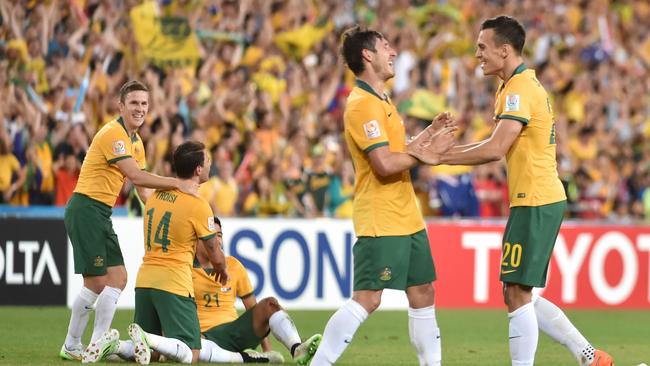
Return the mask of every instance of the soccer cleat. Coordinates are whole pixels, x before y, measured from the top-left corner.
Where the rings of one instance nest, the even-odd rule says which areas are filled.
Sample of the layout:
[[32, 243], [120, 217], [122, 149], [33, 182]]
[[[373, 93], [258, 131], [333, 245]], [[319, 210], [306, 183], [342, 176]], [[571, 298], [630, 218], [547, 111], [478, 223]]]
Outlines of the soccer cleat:
[[294, 361], [299, 365], [308, 365], [311, 360], [316, 352], [320, 344], [322, 337], [323, 336], [319, 334], [315, 334], [299, 345], [295, 349], [293, 357]]
[[78, 346], [71, 348], [66, 347], [65, 343], [61, 348], [59, 355], [60, 358], [64, 360], [72, 360], [81, 361], [84, 350], [84, 349], [83, 345], [79, 344]]
[[138, 324], [132, 323], [128, 328], [128, 333], [134, 345], [135, 361], [142, 365], [148, 365], [150, 361], [151, 357], [151, 350], [147, 339], [146, 334]]
[[596, 350], [595, 353], [593, 362], [588, 366], [614, 366], [614, 361], [612, 357], [608, 354], [605, 352], [601, 350]]
[[284, 358], [280, 352], [271, 350], [273, 351], [264, 352], [260, 354], [269, 360], [269, 363], [275, 364], [279, 364], [284, 363]]
[[81, 361], [84, 363], [94, 363], [104, 359], [108, 355], [113, 353], [117, 350], [119, 343], [119, 332], [115, 329], [110, 329], [102, 334], [100, 338], [95, 341], [90, 343], [83, 353]]

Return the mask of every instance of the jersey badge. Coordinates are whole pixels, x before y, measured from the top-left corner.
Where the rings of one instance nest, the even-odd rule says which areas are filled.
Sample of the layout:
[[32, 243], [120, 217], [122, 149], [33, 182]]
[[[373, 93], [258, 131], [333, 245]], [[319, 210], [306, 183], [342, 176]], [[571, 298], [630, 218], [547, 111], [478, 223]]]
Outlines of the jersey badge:
[[385, 267], [383, 271], [381, 273], [379, 277], [380, 280], [383, 281], [390, 281], [392, 277], [392, 272], [390, 267]]
[[104, 260], [101, 256], [97, 256], [94, 260], [94, 267], [103, 267], [104, 265]]
[[121, 140], [117, 140], [119, 141], [114, 141], [112, 146], [112, 150], [115, 155], [122, 155], [126, 154], [126, 149], [125, 142]]
[[505, 107], [505, 112], [508, 112], [519, 111], [520, 107], [520, 95], [516, 94], [510, 94], [506, 96]]
[[371, 120], [363, 125], [367, 138], [372, 139], [377, 138], [381, 136], [381, 131], [377, 120]]
[[214, 231], [215, 229], [215, 224], [214, 217], [208, 217], [208, 227], [209, 231]]

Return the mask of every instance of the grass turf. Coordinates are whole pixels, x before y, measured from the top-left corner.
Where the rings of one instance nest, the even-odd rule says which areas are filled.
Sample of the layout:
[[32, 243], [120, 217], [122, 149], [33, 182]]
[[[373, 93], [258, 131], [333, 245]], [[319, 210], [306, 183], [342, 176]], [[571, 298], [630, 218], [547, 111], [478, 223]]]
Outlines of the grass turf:
[[[69, 310], [62, 307], [0, 307], [0, 365], [32, 365], [73, 364], [77, 363], [58, 359], [58, 353], [64, 339], [69, 319]], [[438, 311], [438, 321], [442, 332], [443, 364], [447, 366], [476, 365], [509, 365], [507, 334], [507, 318], [504, 310], [449, 310], [443, 309]], [[624, 311], [618, 310], [584, 311], [568, 311], [567, 315], [597, 348], [601, 348], [613, 355], [618, 366], [635, 366], [642, 362], [650, 363], [650, 311]], [[372, 315], [362, 326], [337, 365], [417, 365], [417, 360], [413, 349], [409, 342], [406, 311], [381, 311]], [[540, 335], [535, 364], [552, 366], [577, 364], [567, 350], [544, 335]], [[322, 331], [332, 311], [289, 311], [303, 338]], [[133, 316], [133, 311], [118, 311], [112, 325], [119, 330], [124, 340], [127, 336], [126, 329]], [[290, 360], [288, 352], [272, 338], [273, 348], [282, 352], [286, 360]], [[91, 330], [90, 325], [83, 339], [87, 343]]]

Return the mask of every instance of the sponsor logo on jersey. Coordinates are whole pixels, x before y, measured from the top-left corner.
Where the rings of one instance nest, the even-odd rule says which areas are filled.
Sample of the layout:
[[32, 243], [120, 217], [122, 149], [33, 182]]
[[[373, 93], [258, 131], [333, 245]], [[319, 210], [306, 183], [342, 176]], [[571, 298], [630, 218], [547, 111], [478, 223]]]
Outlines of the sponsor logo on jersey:
[[225, 293], [230, 292], [232, 288], [230, 287], [221, 287], [220, 291], [223, 293]]
[[520, 95], [516, 94], [510, 94], [506, 96], [505, 110], [506, 112], [519, 111], [520, 107]]
[[381, 133], [378, 122], [377, 120], [371, 120], [363, 125], [366, 136], [370, 139], [372, 139], [377, 138], [381, 136]]

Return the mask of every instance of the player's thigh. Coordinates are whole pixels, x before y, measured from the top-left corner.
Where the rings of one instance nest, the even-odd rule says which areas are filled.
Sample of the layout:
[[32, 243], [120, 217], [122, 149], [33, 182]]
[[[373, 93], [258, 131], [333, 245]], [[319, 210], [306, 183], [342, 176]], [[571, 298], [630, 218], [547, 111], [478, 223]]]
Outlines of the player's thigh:
[[116, 236], [111, 236], [112, 231], [111, 210], [107, 205], [83, 195], [75, 193], [69, 201], [64, 214], [64, 223], [72, 244], [75, 269], [75, 273], [93, 276], [105, 275], [107, 266], [119, 264], [115, 259], [115, 250], [120, 253], [118, 258], [122, 258]]
[[410, 253], [407, 282], [407, 287], [429, 284], [436, 280], [436, 273], [428, 237], [426, 230], [422, 230], [409, 236], [410, 238]]
[[261, 342], [263, 338], [256, 335], [253, 324], [253, 312], [250, 308], [234, 321], [214, 327], [203, 333], [206, 338], [214, 342], [224, 349], [234, 352], [240, 352], [249, 348], [256, 348]]
[[500, 278], [502, 282], [535, 287], [545, 287], [548, 267], [557, 236], [559, 232], [566, 207], [566, 200], [556, 203], [540, 206], [527, 206], [513, 207], [511, 211], [503, 238], [501, 261], [501, 273]]
[[146, 288], [135, 288], [135, 304], [134, 323], [137, 323], [145, 331], [153, 334], [162, 335], [162, 330], [159, 316], [156, 309], [156, 305], [154, 297], [154, 289]]
[[408, 268], [411, 248], [410, 244], [411, 240], [410, 235], [402, 236], [362, 237], [358, 238], [353, 248], [354, 272], [354, 291], [371, 290], [380, 290], [388, 288], [394, 289], [405, 290], [407, 286]]
[[166, 337], [180, 340], [192, 349], [200, 349], [200, 329], [195, 299], [190, 297], [177, 295], [163, 290], [152, 289], [152, 298], [154, 299], [163, 334]]

